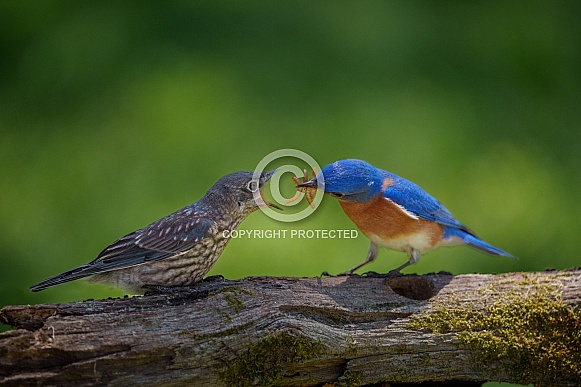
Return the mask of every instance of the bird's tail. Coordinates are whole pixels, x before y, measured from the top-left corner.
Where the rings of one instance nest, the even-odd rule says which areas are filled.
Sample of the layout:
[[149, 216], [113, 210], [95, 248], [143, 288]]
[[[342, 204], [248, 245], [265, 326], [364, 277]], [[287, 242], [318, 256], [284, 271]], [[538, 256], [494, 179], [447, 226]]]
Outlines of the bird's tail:
[[83, 265], [65, 272], [55, 276], [48, 278], [37, 284], [30, 287], [30, 291], [35, 292], [40, 291], [53, 286], [68, 282], [82, 278], [86, 277], [93, 274], [90, 269], [90, 265]]
[[472, 234], [461, 229], [457, 229], [447, 228], [445, 232], [445, 237], [457, 237], [461, 239], [467, 245], [475, 249], [488, 254], [499, 256], [505, 256], [510, 258], [517, 259], [516, 257], [496, 247], [491, 245]]

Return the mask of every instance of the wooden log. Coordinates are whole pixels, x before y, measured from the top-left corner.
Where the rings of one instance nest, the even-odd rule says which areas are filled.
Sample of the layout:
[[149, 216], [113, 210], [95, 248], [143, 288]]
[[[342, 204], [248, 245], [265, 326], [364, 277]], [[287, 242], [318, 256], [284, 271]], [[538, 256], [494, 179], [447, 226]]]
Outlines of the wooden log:
[[479, 385], [486, 380], [525, 384], [570, 386], [581, 385], [581, 270], [533, 273], [513, 273], [494, 275], [453, 275], [445, 273], [394, 277], [364, 276], [313, 278], [250, 277], [239, 280], [214, 280], [172, 293], [125, 298], [27, 306], [7, 306], [0, 311], [1, 321], [17, 329], [0, 334], [0, 385], [139, 385], [144, 386], [287, 385], [291, 386], [324, 385], [328, 386], [462, 381], [466, 385]]

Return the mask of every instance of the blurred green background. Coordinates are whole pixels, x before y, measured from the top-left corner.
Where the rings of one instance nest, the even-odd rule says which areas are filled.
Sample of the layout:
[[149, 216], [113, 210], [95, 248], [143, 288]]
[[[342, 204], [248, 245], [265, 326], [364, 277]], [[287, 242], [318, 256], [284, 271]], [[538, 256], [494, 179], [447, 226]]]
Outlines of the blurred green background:
[[[579, 198], [581, 157], [581, 2], [575, 1], [530, 2], [394, 1], [223, 2], [5, 1], [0, 2], [0, 305], [71, 301], [122, 295], [120, 291], [78, 281], [33, 294], [27, 287], [43, 279], [89, 261], [112, 241], [200, 198], [221, 175], [238, 170], [252, 170], [266, 154], [281, 148], [301, 149], [323, 165], [344, 158], [360, 158], [412, 180], [443, 202], [457, 217], [487, 241], [521, 258], [517, 261], [488, 256], [465, 247], [443, 248], [428, 254], [404, 272], [488, 273], [570, 268], [581, 264], [577, 246], [581, 230]], [[247, 276], [310, 276], [346, 270], [365, 259], [369, 241], [362, 235], [356, 239], [269, 239], [232, 240], [211, 273], [234, 279]], [[317, 213], [302, 221], [284, 225], [256, 212], [243, 223], [241, 229], [354, 229], [334, 199], [326, 197]], [[368, 269], [385, 273], [406, 261], [405, 254], [384, 250]]]

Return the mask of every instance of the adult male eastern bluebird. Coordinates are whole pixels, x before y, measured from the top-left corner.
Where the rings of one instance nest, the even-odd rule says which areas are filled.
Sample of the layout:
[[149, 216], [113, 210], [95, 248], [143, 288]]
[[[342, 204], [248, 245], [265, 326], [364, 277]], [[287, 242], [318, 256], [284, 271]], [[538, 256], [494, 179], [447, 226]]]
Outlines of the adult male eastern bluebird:
[[324, 192], [338, 199], [341, 206], [346, 214], [371, 241], [366, 260], [343, 274], [348, 275], [376, 258], [379, 246], [398, 251], [407, 252], [410, 260], [393, 271], [396, 272], [419, 261], [421, 253], [427, 252], [438, 247], [464, 244], [491, 255], [514, 257], [508, 253], [497, 248], [476, 237], [474, 233], [461, 223], [437, 200], [416, 184], [387, 171], [379, 169], [364, 161], [355, 159], [339, 160], [328, 165], [316, 176], [311, 180], [301, 183], [297, 187], [317, 188], [317, 179], [321, 180], [321, 173], [324, 180]]
[[257, 189], [261, 193], [264, 185], [275, 171], [254, 176], [253, 172], [235, 172], [222, 177], [212, 186], [200, 200], [121, 238], [106, 248], [92, 261], [84, 265], [47, 279], [29, 288], [34, 292], [56, 285], [89, 276], [91, 281], [108, 283], [134, 294], [142, 294], [148, 290], [176, 286], [185, 286], [199, 282], [215, 263], [229, 241], [231, 232], [251, 213], [261, 207], [267, 206], [278, 207], [263, 200], [261, 195], [256, 195]]

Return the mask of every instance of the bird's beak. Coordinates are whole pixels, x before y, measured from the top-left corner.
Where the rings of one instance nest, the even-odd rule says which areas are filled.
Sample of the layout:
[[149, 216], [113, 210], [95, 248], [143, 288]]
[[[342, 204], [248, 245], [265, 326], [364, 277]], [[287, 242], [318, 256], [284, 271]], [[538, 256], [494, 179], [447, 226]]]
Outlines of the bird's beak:
[[262, 186], [277, 172], [278, 168], [277, 169], [267, 172], [262, 173], [261, 180], [261, 186]]
[[314, 177], [310, 180], [297, 185], [297, 187], [302, 188], [317, 188], [318, 186], [316, 177]]
[[263, 194], [263, 190], [266, 183], [276, 172], [277, 170], [276, 168], [275, 170], [268, 172], [263, 173], [260, 179], [260, 199], [262, 200], [258, 200], [258, 206], [262, 208], [270, 207], [273, 208], [283, 211], [284, 210], [280, 207], [276, 205], [265, 200]]

